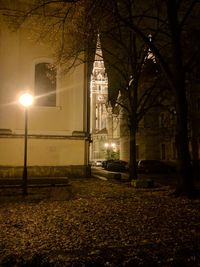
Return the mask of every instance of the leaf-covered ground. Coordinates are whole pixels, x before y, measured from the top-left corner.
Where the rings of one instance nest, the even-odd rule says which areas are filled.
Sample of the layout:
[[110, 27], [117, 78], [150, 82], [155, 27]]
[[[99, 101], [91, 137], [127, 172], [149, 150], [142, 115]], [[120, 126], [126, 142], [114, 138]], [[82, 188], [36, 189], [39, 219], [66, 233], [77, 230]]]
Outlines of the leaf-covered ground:
[[153, 189], [133, 189], [129, 184], [111, 181], [104, 181], [91, 178], [80, 180], [72, 180], [69, 186], [61, 188], [57, 187], [29, 189], [29, 194], [25, 199], [20, 195], [20, 191], [16, 189], [0, 189], [0, 266], [52, 266], [56, 267], [67, 266], [120, 266], [129, 267], [140, 266], [165, 267], [172, 266], [177, 267], [200, 266], [200, 199], [175, 198], [170, 195], [171, 191], [170, 187], [164, 186]]

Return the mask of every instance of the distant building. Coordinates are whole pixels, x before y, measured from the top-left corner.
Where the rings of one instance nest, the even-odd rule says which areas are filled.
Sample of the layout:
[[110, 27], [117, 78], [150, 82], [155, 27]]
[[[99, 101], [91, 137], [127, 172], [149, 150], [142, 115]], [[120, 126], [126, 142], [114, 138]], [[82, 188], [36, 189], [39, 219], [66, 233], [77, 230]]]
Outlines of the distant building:
[[93, 65], [93, 69], [91, 77], [90, 98], [90, 130], [91, 134], [92, 142], [90, 146], [90, 161], [102, 160], [106, 158], [111, 156], [109, 152], [111, 151], [119, 153], [119, 139], [120, 135], [119, 128], [119, 118], [113, 114], [111, 109], [108, 103], [108, 80], [104, 65], [103, 57], [102, 52], [100, 45], [100, 41], [98, 39], [97, 45], [94, 64]]
[[[91, 79], [90, 98], [91, 103], [90, 126], [92, 141], [90, 148], [90, 160], [101, 160], [110, 156], [108, 152], [114, 148], [117, 151], [119, 151], [119, 158], [122, 160], [129, 161], [130, 155], [130, 140], [128, 124], [128, 120], [125, 114], [121, 108], [119, 108], [119, 114], [115, 115], [110, 105], [108, 105], [108, 97], [109, 83], [104, 64], [102, 51], [99, 40], [98, 41]], [[168, 108], [167, 110], [161, 107], [161, 106], [150, 109], [143, 117], [138, 126], [136, 137], [136, 154], [137, 160], [146, 159], [154, 159], [166, 161], [174, 161], [177, 159], [176, 138], [176, 112], [175, 107], [168, 103]], [[188, 74], [187, 85], [187, 92], [189, 112], [188, 117], [188, 134], [190, 145], [191, 159], [199, 159], [200, 151], [200, 93], [198, 89], [200, 82], [198, 68], [192, 68], [192, 73]], [[150, 53], [149, 55], [155, 64], [155, 59]], [[139, 93], [141, 93], [142, 88], [141, 86]]]
[[[176, 111], [173, 106], [168, 111], [159, 107], [155, 107], [146, 114], [143, 118], [140, 123], [137, 131], [136, 144], [136, 154], [137, 160], [146, 159], [154, 159], [166, 161], [174, 161], [177, 159], [176, 138]], [[192, 76], [193, 78], [188, 81], [188, 105], [189, 109], [188, 120], [188, 133], [190, 149], [191, 159], [198, 160], [200, 155], [200, 93], [198, 89], [200, 84], [200, 79], [196, 76]], [[129, 131], [128, 129], [126, 116], [121, 120], [120, 127], [120, 158], [123, 160], [129, 161], [130, 151], [129, 153], [130, 145]]]

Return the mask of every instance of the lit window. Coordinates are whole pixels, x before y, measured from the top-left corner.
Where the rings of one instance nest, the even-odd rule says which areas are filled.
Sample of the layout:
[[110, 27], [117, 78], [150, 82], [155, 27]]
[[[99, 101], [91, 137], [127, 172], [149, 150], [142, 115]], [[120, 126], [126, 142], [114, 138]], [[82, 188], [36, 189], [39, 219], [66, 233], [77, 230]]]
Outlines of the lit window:
[[47, 63], [40, 63], [35, 65], [35, 87], [36, 105], [41, 106], [56, 106], [56, 71], [54, 67], [51, 64]]

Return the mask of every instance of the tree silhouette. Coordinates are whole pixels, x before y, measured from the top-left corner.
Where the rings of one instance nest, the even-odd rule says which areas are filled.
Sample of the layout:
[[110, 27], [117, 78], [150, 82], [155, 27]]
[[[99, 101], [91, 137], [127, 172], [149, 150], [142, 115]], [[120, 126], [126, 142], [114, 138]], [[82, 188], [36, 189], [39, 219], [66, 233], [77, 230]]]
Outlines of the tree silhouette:
[[[132, 97], [130, 103], [124, 106], [125, 109], [130, 106], [132, 116], [130, 119], [130, 124], [136, 127], [137, 123], [137, 90], [130, 89], [139, 87], [139, 79], [136, 74], [137, 68], [141, 69], [144, 51], [151, 51], [155, 57], [157, 63], [167, 81], [172, 93], [175, 97], [176, 123], [176, 141], [178, 158], [177, 163], [179, 176], [176, 191], [177, 194], [190, 194], [194, 191], [190, 159], [188, 132], [188, 105], [186, 79], [186, 74], [199, 58], [199, 38], [194, 38], [194, 32], [199, 33], [199, 1], [195, 0], [163, 0], [142, 1], [136, 0], [109, 0], [111, 1], [102, 0], [58, 1], [54, 0], [42, 1], [38, 0], [24, 7], [18, 6], [12, 9], [3, 2], [1, 10], [4, 14], [9, 15], [9, 21], [12, 17], [12, 24], [18, 26], [26, 22], [31, 27], [37, 20], [38, 37], [50, 41], [56, 46], [59, 63], [64, 66], [67, 70], [76, 65], [85, 62], [89, 63], [89, 71], [92, 63], [96, 44], [96, 37], [99, 32], [102, 39], [103, 56], [105, 54], [106, 67], [110, 81], [111, 94], [110, 101], [116, 102], [119, 91], [125, 100], [127, 85], [129, 94], [128, 100]], [[146, 46], [143, 51], [139, 48]], [[139, 58], [137, 54], [142, 53]], [[124, 45], [118, 47], [120, 43]], [[133, 82], [129, 83], [133, 77]], [[108, 60], [112, 57], [112, 61]], [[112, 50], [115, 51], [112, 55]]]

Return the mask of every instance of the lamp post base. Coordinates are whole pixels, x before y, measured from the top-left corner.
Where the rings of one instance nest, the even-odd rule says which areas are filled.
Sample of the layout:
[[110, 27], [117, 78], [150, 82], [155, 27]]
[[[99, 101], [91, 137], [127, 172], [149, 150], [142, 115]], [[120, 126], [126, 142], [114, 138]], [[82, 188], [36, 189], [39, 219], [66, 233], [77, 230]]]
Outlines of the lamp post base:
[[24, 196], [28, 195], [27, 188], [27, 168], [24, 168], [23, 173], [23, 177], [22, 186], [23, 196]]

